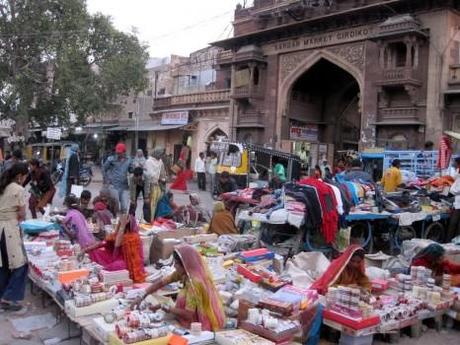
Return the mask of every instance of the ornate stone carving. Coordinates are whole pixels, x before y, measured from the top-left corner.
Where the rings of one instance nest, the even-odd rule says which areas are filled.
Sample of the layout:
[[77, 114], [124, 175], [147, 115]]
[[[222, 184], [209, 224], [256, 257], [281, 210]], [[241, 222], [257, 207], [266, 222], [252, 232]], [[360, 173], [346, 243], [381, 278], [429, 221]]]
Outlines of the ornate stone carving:
[[280, 77], [281, 81], [285, 80], [290, 73], [303, 61], [314, 52], [310, 50], [308, 51], [303, 51], [287, 54], [281, 55], [280, 58]]
[[343, 59], [357, 68], [362, 71], [364, 70], [365, 51], [365, 47], [364, 43], [359, 43], [357, 44], [335, 47], [328, 48], [328, 52], [329, 51]]

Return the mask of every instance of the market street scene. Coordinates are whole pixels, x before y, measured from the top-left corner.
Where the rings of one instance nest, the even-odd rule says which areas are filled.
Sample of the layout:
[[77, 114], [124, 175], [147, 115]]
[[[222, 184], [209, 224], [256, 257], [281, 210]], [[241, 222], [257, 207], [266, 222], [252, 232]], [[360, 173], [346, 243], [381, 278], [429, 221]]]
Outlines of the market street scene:
[[0, 0], [0, 345], [212, 345], [366, 345], [398, 344], [405, 345], [460, 344], [460, 0], [180, 0], [158, 1], [136, 0]]

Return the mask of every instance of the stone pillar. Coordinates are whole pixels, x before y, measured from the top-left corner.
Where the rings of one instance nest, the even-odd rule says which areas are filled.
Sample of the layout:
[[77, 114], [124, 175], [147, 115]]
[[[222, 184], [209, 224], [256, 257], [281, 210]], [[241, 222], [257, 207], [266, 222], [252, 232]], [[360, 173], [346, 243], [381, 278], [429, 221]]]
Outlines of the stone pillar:
[[381, 44], [383, 43], [379, 44], [379, 63], [381, 68], [383, 69], [386, 67], [385, 64], [386, 63], [385, 59], [385, 55], [387, 48], [387, 44]]
[[230, 131], [229, 135], [231, 140], [236, 140], [236, 127], [238, 119], [238, 110], [236, 102], [233, 96], [235, 88], [235, 80], [236, 66], [232, 64], [231, 69], [231, 87], [232, 89], [230, 101], [230, 114], [229, 112], [230, 120]]
[[405, 45], [406, 43], [406, 67], [412, 67], [412, 48], [413, 44], [411, 41], [407, 40], [406, 39]]

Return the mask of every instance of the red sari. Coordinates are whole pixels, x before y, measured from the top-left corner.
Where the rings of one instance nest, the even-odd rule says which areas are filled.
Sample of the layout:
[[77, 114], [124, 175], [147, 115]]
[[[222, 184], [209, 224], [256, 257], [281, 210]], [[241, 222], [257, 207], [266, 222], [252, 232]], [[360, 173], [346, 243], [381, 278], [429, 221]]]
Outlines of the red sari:
[[323, 295], [327, 293], [329, 287], [339, 282], [342, 284], [349, 284], [354, 283], [368, 289], [370, 286], [369, 281], [365, 274], [365, 269], [364, 260], [362, 260], [362, 264], [358, 272], [351, 272], [351, 270], [347, 268], [348, 263], [356, 252], [363, 249], [357, 245], [352, 245], [347, 248], [343, 254], [331, 262], [327, 270], [320, 278], [316, 280], [310, 288], [318, 290], [319, 293]]
[[182, 169], [177, 173], [176, 178], [172, 184], [170, 185], [170, 189], [173, 190], [187, 191], [187, 180], [191, 179], [192, 176], [193, 178], [193, 172], [192, 174], [190, 170]]

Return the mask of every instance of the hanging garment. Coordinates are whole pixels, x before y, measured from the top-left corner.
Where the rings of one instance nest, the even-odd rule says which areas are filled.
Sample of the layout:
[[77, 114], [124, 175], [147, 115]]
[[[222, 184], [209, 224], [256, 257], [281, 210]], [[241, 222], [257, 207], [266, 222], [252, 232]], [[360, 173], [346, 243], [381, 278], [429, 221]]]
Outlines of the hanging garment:
[[323, 236], [326, 242], [330, 243], [334, 241], [337, 232], [339, 219], [337, 209], [337, 201], [333, 189], [328, 185], [322, 181], [318, 179], [312, 178], [305, 178], [298, 182], [302, 185], [307, 185], [315, 187], [318, 193], [323, 214], [322, 223], [322, 230]]

